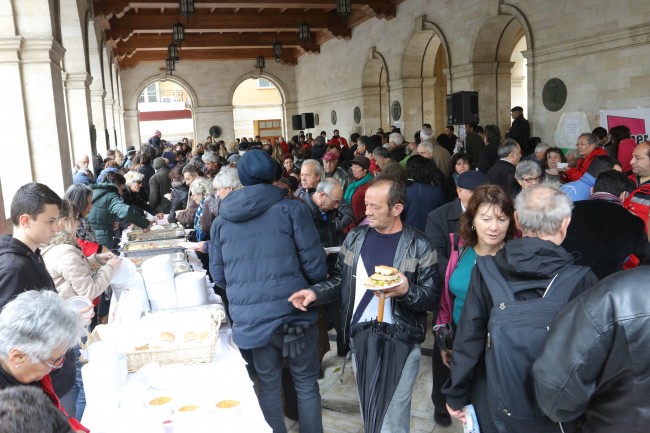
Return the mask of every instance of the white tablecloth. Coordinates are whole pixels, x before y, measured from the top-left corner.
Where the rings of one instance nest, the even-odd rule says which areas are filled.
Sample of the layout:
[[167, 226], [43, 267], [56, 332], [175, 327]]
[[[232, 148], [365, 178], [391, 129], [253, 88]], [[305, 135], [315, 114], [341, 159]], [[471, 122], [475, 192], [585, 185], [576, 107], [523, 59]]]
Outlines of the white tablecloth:
[[[187, 373], [187, 383], [177, 384], [165, 393], [215, 396], [214, 400], [225, 398], [235, 398], [241, 402], [241, 415], [234, 419], [206, 418], [206, 422], [189, 426], [186, 420], [176, 418], [176, 415], [162, 415], [154, 413], [150, 408], [145, 407], [129, 412], [119, 409], [111, 411], [104, 407], [87, 407], [81, 422], [94, 433], [195, 433], [224, 431], [242, 433], [271, 433], [271, 429], [265, 421], [242, 357], [231, 341], [231, 330], [227, 328], [221, 330], [213, 362], [209, 364], [182, 367]], [[151, 388], [147, 390], [147, 399], [156, 394], [166, 394]], [[173, 429], [164, 430], [163, 420], [172, 420]], [[199, 403], [214, 404], [214, 402], [205, 401]], [[212, 398], [201, 397], [201, 401]]]

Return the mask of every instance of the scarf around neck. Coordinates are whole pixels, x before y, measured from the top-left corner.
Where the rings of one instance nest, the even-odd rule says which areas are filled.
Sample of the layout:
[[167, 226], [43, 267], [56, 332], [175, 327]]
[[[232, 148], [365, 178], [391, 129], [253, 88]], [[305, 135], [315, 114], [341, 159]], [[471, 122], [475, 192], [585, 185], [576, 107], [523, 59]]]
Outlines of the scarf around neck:
[[372, 176], [369, 172], [365, 177], [361, 179], [351, 183], [348, 187], [344, 195], [344, 200], [349, 203], [351, 203], [351, 201], [352, 197], [358, 188], [359, 187], [368, 182], [372, 179]]

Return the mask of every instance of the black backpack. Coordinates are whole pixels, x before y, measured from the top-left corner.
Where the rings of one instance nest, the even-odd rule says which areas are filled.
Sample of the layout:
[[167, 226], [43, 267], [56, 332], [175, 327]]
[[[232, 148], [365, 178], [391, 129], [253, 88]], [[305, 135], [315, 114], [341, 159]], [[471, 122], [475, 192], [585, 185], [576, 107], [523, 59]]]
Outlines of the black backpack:
[[[582, 280], [590, 268], [581, 266], [569, 265], [552, 279], [511, 283], [507, 282], [497, 268], [492, 256], [477, 257], [477, 266], [487, 286], [494, 305], [490, 313], [485, 356], [489, 409], [494, 423], [499, 433], [533, 433], [562, 432], [561, 426], [547, 418], [536, 402], [534, 382], [532, 371], [533, 363], [541, 354], [549, 327], [557, 313], [565, 306], [575, 288]], [[542, 288], [548, 282], [548, 287], [542, 297], [528, 300], [516, 300], [515, 295], [518, 291]]]

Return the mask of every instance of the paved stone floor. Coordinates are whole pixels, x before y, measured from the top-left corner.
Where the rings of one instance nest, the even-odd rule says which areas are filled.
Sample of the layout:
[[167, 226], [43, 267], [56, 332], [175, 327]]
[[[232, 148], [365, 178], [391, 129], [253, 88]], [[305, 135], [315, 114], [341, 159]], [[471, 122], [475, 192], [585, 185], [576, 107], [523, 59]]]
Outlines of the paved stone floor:
[[[325, 372], [324, 378], [319, 381], [322, 400], [324, 433], [364, 433], [359, 411], [358, 396], [355, 380], [349, 362], [341, 382], [341, 370], [343, 363], [343, 358], [336, 357], [336, 344], [332, 342], [331, 349], [323, 359], [322, 366]], [[413, 394], [413, 399], [411, 413], [411, 433], [463, 433], [462, 424], [454, 420], [452, 426], [445, 428], [436, 425], [433, 420], [433, 407], [430, 396], [432, 383], [431, 372], [431, 357], [424, 354], [421, 358], [420, 367]], [[286, 425], [290, 433], [299, 433], [298, 422], [285, 418]], [[427, 348], [432, 348], [432, 336], [430, 332], [422, 347]]]

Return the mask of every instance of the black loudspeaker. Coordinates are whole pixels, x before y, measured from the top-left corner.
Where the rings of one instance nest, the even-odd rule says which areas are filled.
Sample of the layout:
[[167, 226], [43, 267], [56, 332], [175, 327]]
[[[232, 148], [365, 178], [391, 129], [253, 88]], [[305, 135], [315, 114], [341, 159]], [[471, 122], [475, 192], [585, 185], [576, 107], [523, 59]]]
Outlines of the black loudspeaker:
[[292, 118], [292, 129], [297, 131], [303, 129], [302, 124], [302, 120], [301, 115], [293, 115]]
[[474, 91], [461, 91], [446, 96], [447, 114], [447, 123], [451, 125], [457, 125], [469, 123], [479, 123], [480, 119], [478, 109], [478, 92]]
[[302, 113], [301, 116], [303, 129], [308, 129], [313, 128], [315, 127], [314, 118], [314, 113]]

